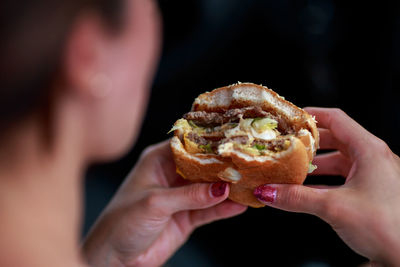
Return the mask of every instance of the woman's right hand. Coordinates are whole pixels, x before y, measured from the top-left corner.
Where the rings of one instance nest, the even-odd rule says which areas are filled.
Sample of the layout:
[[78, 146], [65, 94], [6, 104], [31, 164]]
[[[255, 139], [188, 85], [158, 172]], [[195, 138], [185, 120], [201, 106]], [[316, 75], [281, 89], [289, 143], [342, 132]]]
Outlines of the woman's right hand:
[[370, 133], [339, 109], [317, 108], [306, 108], [309, 113], [316, 116], [320, 133], [321, 140], [320, 145], [322, 149], [335, 149], [336, 151], [315, 156], [314, 163], [318, 166], [313, 175], [340, 175], [347, 178], [344, 185], [336, 187], [292, 185], [264, 185], [257, 188], [254, 193], [259, 200], [269, 206], [289, 211], [313, 214], [328, 222], [343, 240], [347, 244], [358, 253], [370, 259], [373, 263], [392, 266], [400, 266], [400, 158], [392, 152], [385, 142]]
[[91, 266], [161, 266], [188, 238], [195, 229], [205, 224], [218, 220], [231, 217], [244, 212], [248, 207], [227, 200], [229, 193], [229, 184], [221, 182], [213, 183], [190, 183], [178, 175], [168, 139], [167, 141], [151, 146], [143, 152], [141, 158], [95, 224], [85, 241], [83, 248], [85, 256]]

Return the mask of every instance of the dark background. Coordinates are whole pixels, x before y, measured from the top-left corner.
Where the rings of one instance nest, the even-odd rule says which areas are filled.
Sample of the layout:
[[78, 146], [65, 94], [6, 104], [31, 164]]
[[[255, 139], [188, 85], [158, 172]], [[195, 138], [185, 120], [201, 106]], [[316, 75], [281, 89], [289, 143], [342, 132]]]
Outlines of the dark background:
[[[199, 0], [171, 1], [167, 0], [160, 3], [164, 22], [164, 44], [162, 57], [152, 90], [151, 98], [141, 134], [134, 148], [122, 159], [113, 163], [92, 167], [88, 172], [86, 182], [86, 214], [83, 232], [86, 232], [134, 164], [141, 151], [147, 146], [168, 138], [167, 132], [175, 121], [189, 110], [195, 97], [205, 91], [237, 82], [252, 82], [266, 85], [300, 107], [308, 106], [339, 107], [370, 131], [387, 142], [395, 153], [399, 154], [400, 144], [397, 136], [400, 128], [399, 94], [397, 89], [399, 85], [400, 50], [400, 22], [397, 5], [389, 1], [344, 1], [322, 0], [307, 1], [229, 0]], [[241, 216], [207, 225], [195, 231], [188, 243], [168, 262], [167, 266], [251, 266], [256, 265], [279, 266], [356, 266], [366, 260], [350, 250], [327, 224], [310, 215], [289, 213], [269, 208], [249, 210]], [[344, 180], [339, 177], [308, 177], [305, 183], [340, 184]]]

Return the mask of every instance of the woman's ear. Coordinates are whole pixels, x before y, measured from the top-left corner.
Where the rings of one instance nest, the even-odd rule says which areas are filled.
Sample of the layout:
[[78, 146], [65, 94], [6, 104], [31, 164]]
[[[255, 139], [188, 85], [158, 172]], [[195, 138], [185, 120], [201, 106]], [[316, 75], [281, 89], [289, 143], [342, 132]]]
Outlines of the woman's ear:
[[111, 81], [109, 75], [107, 75], [107, 59], [110, 56], [106, 53], [112, 53], [112, 49], [107, 49], [110, 41], [110, 37], [104, 28], [104, 24], [99, 16], [91, 13], [85, 13], [80, 16], [71, 30], [67, 40], [61, 69], [63, 76], [67, 93], [86, 99], [104, 97], [111, 88]]
[[126, 4], [123, 15], [124, 21], [122, 26], [115, 29], [110, 28], [102, 16], [96, 13], [82, 13], [71, 30], [64, 49], [63, 61], [60, 65], [59, 94], [58, 100], [68, 104], [61, 106], [69, 107], [70, 113], [75, 113], [74, 121], [81, 121], [81, 127], [83, 128], [84, 142], [90, 152], [90, 161], [97, 161], [113, 158], [125, 151], [131, 146], [136, 137], [141, 124], [149, 93], [149, 89], [159, 53], [159, 16], [154, 2], [149, 0], [136, 0], [134, 1], [124, 1]]

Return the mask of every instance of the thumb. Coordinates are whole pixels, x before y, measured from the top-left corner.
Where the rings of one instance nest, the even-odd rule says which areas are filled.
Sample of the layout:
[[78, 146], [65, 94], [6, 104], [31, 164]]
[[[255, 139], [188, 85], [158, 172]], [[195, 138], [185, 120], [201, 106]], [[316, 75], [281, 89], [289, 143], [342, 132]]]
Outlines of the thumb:
[[229, 193], [229, 187], [227, 183], [223, 182], [217, 182], [212, 184], [208, 183], [196, 183], [179, 187], [168, 188], [163, 190], [157, 194], [157, 202], [159, 207], [160, 207], [169, 214], [172, 214], [179, 211], [187, 210], [204, 209], [215, 205], [223, 201], [228, 197]]
[[334, 189], [321, 188], [290, 184], [269, 184], [265, 185], [261, 185], [254, 190], [255, 197], [262, 203], [269, 206], [288, 211], [306, 213], [315, 215], [323, 219], [327, 219], [327, 209], [329, 205], [331, 197], [331, 191]]

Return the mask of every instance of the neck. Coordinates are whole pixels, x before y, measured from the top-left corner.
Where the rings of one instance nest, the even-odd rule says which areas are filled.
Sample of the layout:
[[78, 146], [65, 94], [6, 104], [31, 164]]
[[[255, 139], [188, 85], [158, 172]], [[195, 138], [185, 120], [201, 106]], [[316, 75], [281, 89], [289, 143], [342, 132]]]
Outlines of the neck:
[[78, 266], [80, 261], [79, 250], [79, 236], [80, 230], [82, 178], [83, 168], [82, 160], [77, 152], [81, 151], [77, 131], [78, 127], [72, 118], [59, 113], [56, 117], [55, 123], [45, 125], [37, 118], [31, 118], [26, 121], [22, 125], [11, 130], [4, 139], [0, 151], [0, 218], [0, 248], [2, 252], [0, 256], [0, 265], [15, 266], [63, 266], [62, 262], [67, 266]]

